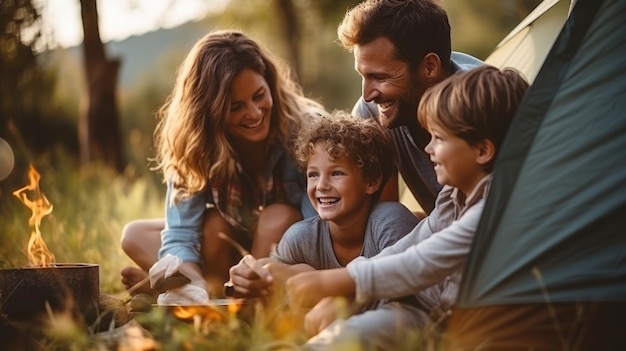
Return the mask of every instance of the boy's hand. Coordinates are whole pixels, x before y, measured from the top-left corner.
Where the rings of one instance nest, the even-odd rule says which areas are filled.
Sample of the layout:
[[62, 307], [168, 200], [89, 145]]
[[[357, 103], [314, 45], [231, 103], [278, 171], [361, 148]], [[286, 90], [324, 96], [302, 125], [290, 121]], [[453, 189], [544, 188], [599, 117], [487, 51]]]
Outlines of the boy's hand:
[[287, 280], [287, 292], [291, 305], [297, 307], [311, 307], [318, 303], [322, 298], [329, 296], [338, 296], [353, 297], [356, 289], [354, 282], [344, 267], [337, 269], [331, 269], [319, 271], [307, 272], [297, 274]]
[[297, 274], [302, 272], [315, 271], [313, 267], [303, 263], [299, 264], [290, 265], [280, 262], [273, 261], [268, 263], [264, 265], [264, 268], [270, 271], [271, 275], [274, 277], [274, 281], [284, 286], [289, 278]]
[[297, 308], [314, 306], [320, 299], [326, 296], [321, 290], [321, 284], [320, 271], [316, 271], [312, 272], [305, 272], [297, 274], [287, 280], [286, 285], [287, 294], [291, 305]]
[[325, 297], [318, 303], [305, 315], [304, 322], [304, 327], [306, 332], [313, 336], [318, 334], [335, 320], [339, 318], [342, 319], [348, 318], [351, 313], [348, 301], [342, 297]]
[[229, 273], [230, 281], [233, 285], [233, 289], [231, 297], [248, 298], [263, 296], [269, 294], [269, 288], [274, 279], [270, 271], [263, 267], [272, 260], [269, 258], [255, 259], [250, 255], [245, 255], [238, 263], [229, 269]]

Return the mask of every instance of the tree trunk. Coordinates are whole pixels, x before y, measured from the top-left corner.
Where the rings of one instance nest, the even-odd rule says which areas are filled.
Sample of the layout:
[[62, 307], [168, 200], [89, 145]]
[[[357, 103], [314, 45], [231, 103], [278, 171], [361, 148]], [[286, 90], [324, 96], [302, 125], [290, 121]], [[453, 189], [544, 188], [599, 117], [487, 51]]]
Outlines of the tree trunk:
[[81, 163], [86, 164], [93, 161], [100, 161], [114, 168], [119, 172], [123, 171], [125, 165], [116, 96], [117, 80], [120, 64], [120, 60], [107, 58], [104, 45], [99, 35], [97, 5], [97, 0], [80, 0], [84, 39], [83, 46], [85, 72], [88, 91], [86, 105], [81, 111], [79, 125], [79, 135]]
[[296, 12], [292, 0], [277, 0], [276, 3], [283, 26], [283, 33], [287, 47], [292, 69], [298, 79], [301, 79], [302, 69], [301, 71], [300, 48], [300, 42], [301, 38], [299, 30], [299, 26]]

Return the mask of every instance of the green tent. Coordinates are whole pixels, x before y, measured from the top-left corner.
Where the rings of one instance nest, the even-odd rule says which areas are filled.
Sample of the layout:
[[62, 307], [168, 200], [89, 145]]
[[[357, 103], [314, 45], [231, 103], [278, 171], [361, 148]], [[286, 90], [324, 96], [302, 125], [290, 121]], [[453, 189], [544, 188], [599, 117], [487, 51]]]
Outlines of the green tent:
[[529, 83], [533, 82], [549, 51], [555, 41], [567, 18], [571, 4], [569, 0], [544, 0], [502, 40], [485, 60], [485, 63], [498, 67], [514, 67], [526, 77]]
[[450, 349], [487, 350], [626, 350], [626, 0], [577, 0], [520, 107], [496, 162], [494, 179], [467, 264], [457, 303], [447, 330]]

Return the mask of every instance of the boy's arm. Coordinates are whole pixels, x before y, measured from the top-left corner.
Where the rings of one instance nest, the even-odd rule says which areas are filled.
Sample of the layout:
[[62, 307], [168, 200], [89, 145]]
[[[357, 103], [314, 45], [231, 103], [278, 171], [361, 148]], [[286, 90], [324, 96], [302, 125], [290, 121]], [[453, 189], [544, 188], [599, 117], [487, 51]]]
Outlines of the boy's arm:
[[348, 264], [346, 268], [353, 280], [355, 285], [356, 302], [362, 302], [387, 298], [394, 298], [416, 293], [441, 281], [448, 275], [460, 269], [464, 263], [470, 250], [474, 234], [478, 225], [484, 204], [483, 199], [469, 209], [459, 220], [455, 221], [448, 227], [440, 231], [412, 246], [403, 252], [384, 256], [380, 255], [370, 259], [357, 259]]
[[309, 265], [303, 263], [299, 264], [290, 265], [280, 262], [272, 261], [266, 264], [262, 267], [269, 271], [274, 279], [274, 281], [284, 285], [289, 278], [299, 273], [313, 271], [315, 271], [315, 269]]
[[300, 264], [290, 265], [275, 261], [270, 258], [263, 258], [256, 260], [249, 255], [243, 257], [238, 264], [230, 268], [229, 273], [233, 289], [231, 297], [249, 298], [263, 296], [269, 294], [270, 286], [275, 283], [280, 285], [284, 285], [286, 280], [292, 276], [302, 272], [314, 271], [314, 268], [306, 264]]
[[[287, 291], [289, 298], [294, 306], [309, 307], [315, 305], [318, 301], [327, 296], [337, 296], [354, 297], [356, 293], [356, 289], [355, 282], [349, 274], [346, 268], [339, 268], [307, 273], [298, 274], [287, 280]], [[417, 225], [412, 232], [406, 235], [395, 244], [384, 249], [376, 257], [390, 255], [405, 251], [407, 248], [411, 247], [432, 234], [434, 223], [438, 217], [436, 209], [431, 216]], [[358, 257], [353, 261], [368, 260], [362, 257]], [[446, 204], [450, 201], [445, 200]]]
[[356, 288], [354, 281], [350, 276], [346, 268], [337, 268], [318, 271], [314, 271], [297, 274], [287, 280], [286, 287], [290, 303], [294, 306], [299, 307], [311, 307], [318, 303], [322, 298], [329, 296], [337, 296], [354, 297]]

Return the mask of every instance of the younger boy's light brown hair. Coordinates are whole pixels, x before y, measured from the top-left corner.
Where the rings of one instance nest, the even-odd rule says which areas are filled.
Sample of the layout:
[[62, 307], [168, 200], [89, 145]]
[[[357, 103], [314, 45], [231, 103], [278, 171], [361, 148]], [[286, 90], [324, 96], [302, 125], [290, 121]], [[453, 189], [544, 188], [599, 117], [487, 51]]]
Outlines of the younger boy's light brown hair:
[[[516, 111], [529, 85], [522, 75], [517, 71], [511, 68], [500, 69], [486, 64], [468, 71], [454, 75], [428, 89], [423, 96], [418, 107], [417, 114], [420, 123], [427, 131], [430, 125], [436, 125], [442, 128], [473, 146], [485, 139], [490, 140], [494, 146], [497, 154]], [[491, 173], [495, 157], [485, 167], [485, 171]]]
[[332, 161], [346, 156], [360, 169], [365, 181], [375, 181], [381, 178], [381, 183], [377, 192], [373, 194], [375, 200], [378, 200], [394, 166], [394, 151], [391, 142], [382, 129], [380, 125], [372, 121], [362, 120], [352, 116], [346, 112], [338, 110], [333, 112], [331, 116], [318, 118], [301, 130], [295, 144], [294, 156], [300, 168], [305, 171], [308, 161], [315, 147], [321, 143]]

